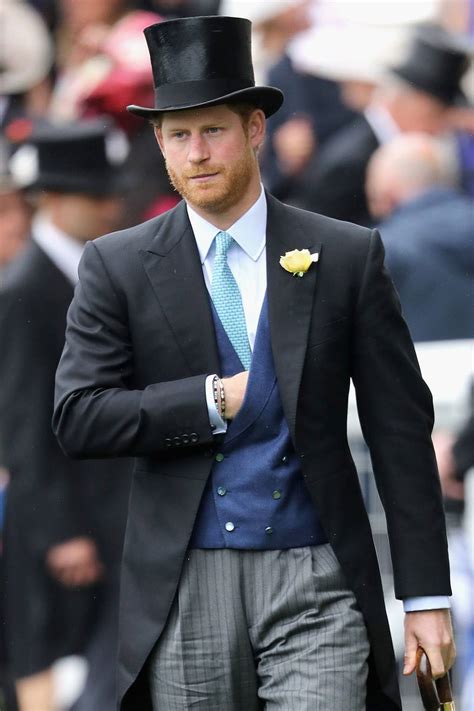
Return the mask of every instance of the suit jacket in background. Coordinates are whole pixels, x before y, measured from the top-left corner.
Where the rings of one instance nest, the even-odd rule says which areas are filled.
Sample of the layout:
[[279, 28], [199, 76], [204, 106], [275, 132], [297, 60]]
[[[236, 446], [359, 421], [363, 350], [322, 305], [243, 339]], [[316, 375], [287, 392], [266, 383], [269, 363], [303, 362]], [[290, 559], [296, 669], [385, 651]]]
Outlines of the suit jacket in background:
[[[272, 351], [283, 408], [302, 472], [326, 533], [361, 607], [371, 643], [367, 708], [373, 711], [400, 710], [396, 670], [383, 599], [383, 593], [369, 522], [346, 435], [348, 394], [351, 377], [355, 384], [362, 427], [371, 452], [376, 480], [386, 509], [397, 597], [450, 594], [445, 526], [438, 475], [430, 437], [433, 421], [431, 396], [420, 375], [415, 353], [388, 275], [383, 268], [383, 248], [377, 232], [291, 208], [268, 196], [267, 242], [267, 293]], [[120, 710], [151, 710], [144, 665], [164, 626], [178, 585], [181, 569], [217, 445], [211, 430], [205, 396], [205, 376], [219, 371], [215, 331], [198, 251], [184, 203], [168, 213], [129, 230], [100, 238], [86, 247], [80, 270], [80, 281], [69, 313], [66, 346], [58, 369], [54, 428], [64, 448], [74, 457], [131, 456], [136, 458], [123, 559], [119, 664]], [[296, 247], [320, 253], [320, 258], [302, 278], [295, 278], [279, 266], [279, 256]]]
[[434, 188], [400, 206], [379, 227], [386, 252], [386, 263], [400, 297], [403, 312], [414, 342], [474, 338], [474, 201], [466, 195], [448, 188]]
[[356, 118], [357, 114], [345, 106], [341, 98], [339, 85], [334, 81], [295, 70], [289, 55], [284, 55], [268, 72], [268, 84], [283, 91], [285, 98], [283, 106], [267, 120], [267, 137], [261, 157], [262, 172], [264, 181], [270, 192], [280, 199], [285, 200], [288, 194], [292, 194], [295, 176], [287, 176], [281, 172], [273, 144], [274, 134], [283, 124], [296, 116], [304, 116], [312, 121], [317, 143], [316, 151], [317, 155], [332, 136]]
[[299, 180], [295, 182], [294, 190], [289, 196], [289, 201], [296, 206], [328, 216], [366, 226], [372, 225], [373, 221], [369, 213], [365, 191], [365, 179], [367, 166], [370, 158], [380, 144], [367, 119], [362, 115], [338, 131], [315, 156]]
[[11, 475], [7, 501], [5, 540], [6, 570], [7, 638], [14, 675], [20, 677], [41, 671], [59, 657], [78, 651], [86, 640], [95, 614], [97, 588], [69, 590], [55, 581], [46, 568], [45, 557], [50, 547], [78, 536], [90, 536], [95, 540], [106, 566], [113, 565], [120, 557], [125, 522], [129, 464], [125, 461], [73, 462], [64, 454], [51, 430], [55, 371], [63, 348], [66, 314], [73, 295], [73, 285], [33, 240], [4, 274], [0, 289], [0, 434], [4, 463]]

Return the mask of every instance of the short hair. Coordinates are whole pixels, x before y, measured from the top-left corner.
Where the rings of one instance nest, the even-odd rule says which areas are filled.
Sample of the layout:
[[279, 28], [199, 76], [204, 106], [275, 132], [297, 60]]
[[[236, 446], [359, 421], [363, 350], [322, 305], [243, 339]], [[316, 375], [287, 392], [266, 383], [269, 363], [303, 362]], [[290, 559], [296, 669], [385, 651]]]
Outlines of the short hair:
[[[250, 117], [254, 111], [258, 109], [258, 107], [252, 104], [245, 102], [226, 102], [222, 104], [228, 107], [233, 112], [240, 116], [244, 129], [247, 128]], [[161, 128], [162, 125], [163, 113], [159, 113], [158, 115], [153, 116], [149, 119], [149, 123], [155, 128]]]

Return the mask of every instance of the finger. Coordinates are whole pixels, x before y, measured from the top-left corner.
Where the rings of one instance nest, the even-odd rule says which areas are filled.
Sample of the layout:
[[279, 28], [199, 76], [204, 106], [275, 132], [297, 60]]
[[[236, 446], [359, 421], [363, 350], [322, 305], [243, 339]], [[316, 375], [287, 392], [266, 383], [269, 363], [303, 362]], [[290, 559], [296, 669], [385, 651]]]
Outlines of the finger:
[[439, 678], [445, 675], [448, 669], [445, 663], [441, 649], [438, 647], [434, 648], [425, 648], [425, 652], [427, 656], [430, 663], [431, 668], [431, 672], [433, 679]]
[[441, 653], [445, 669], [445, 673], [451, 669], [453, 665], [456, 658], [456, 649], [455, 644], [453, 640], [441, 646]]
[[404, 662], [403, 675], [410, 675], [415, 670], [416, 666], [416, 655], [418, 647], [418, 642], [415, 636], [411, 634], [407, 634], [405, 641], [405, 649]]
[[456, 647], [454, 641], [451, 641], [450, 645], [445, 658], [446, 660], [446, 666], [448, 670], [451, 669], [454, 664], [457, 654], [457, 652]]
[[81, 565], [76, 567], [72, 576], [71, 580], [72, 584], [76, 587], [84, 587], [89, 585], [91, 577], [92, 568], [88, 565]]

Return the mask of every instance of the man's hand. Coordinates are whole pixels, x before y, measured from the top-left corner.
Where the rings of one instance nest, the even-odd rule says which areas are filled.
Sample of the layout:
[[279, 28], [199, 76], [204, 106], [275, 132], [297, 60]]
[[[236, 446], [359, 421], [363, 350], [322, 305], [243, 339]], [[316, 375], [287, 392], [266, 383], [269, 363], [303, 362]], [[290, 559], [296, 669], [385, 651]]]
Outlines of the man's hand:
[[456, 464], [452, 450], [455, 439], [452, 433], [443, 430], [439, 430], [433, 434], [433, 443], [439, 471], [442, 492], [445, 497], [454, 500], [464, 500], [464, 483], [456, 478]]
[[285, 175], [294, 176], [299, 174], [305, 168], [316, 149], [316, 139], [314, 130], [311, 121], [306, 117], [302, 116], [298, 116], [288, 120], [276, 130], [273, 139], [275, 150], [281, 170]]
[[234, 419], [237, 413], [241, 407], [243, 402], [246, 390], [248, 378], [248, 371], [244, 371], [230, 378], [222, 379], [225, 395], [225, 417], [228, 421]]
[[416, 653], [419, 646], [423, 648], [430, 662], [433, 678], [441, 678], [452, 667], [456, 654], [449, 608], [434, 610], [418, 611], [406, 613], [405, 618], [405, 656], [403, 673], [409, 676], [416, 668]]
[[72, 587], [78, 587], [90, 585], [98, 581], [103, 573], [103, 566], [98, 557], [96, 546], [92, 540], [86, 537], [79, 537], [54, 546], [50, 548], [47, 554], [47, 564], [54, 577], [65, 586]]

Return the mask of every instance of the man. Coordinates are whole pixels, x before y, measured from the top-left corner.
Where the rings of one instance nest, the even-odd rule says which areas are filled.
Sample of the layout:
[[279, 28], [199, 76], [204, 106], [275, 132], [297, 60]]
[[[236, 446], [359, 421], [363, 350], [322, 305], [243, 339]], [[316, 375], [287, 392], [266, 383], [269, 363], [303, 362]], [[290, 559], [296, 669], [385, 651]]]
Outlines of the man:
[[[442, 507], [430, 436], [432, 416], [429, 392], [421, 380], [410, 340], [382, 262], [382, 248], [378, 234], [284, 206], [262, 191], [256, 154], [264, 138], [265, 116], [277, 111], [283, 97], [277, 89], [255, 86], [250, 56], [250, 22], [239, 18], [209, 17], [165, 22], [145, 29], [153, 66], [156, 95], [155, 108], [129, 107], [134, 112], [151, 119], [172, 180], [185, 201], [160, 218], [89, 244], [84, 252], [78, 288], [69, 315], [65, 350], [58, 370], [54, 428], [64, 449], [72, 456], [136, 456], [123, 563], [119, 673], [121, 710], [203, 709], [207, 711], [268, 708], [348, 710], [367, 708], [400, 709], [394, 663], [374, 550], [357, 477], [346, 440], [347, 394], [351, 375], [357, 387], [362, 420], [388, 515], [398, 594], [416, 608], [445, 607], [449, 589]], [[443, 674], [454, 658], [448, 611], [432, 610], [408, 613], [406, 672], [412, 671], [418, 642], [428, 649], [435, 675]]]
[[448, 129], [448, 118], [451, 107], [465, 98], [460, 88], [460, 83], [469, 63], [467, 54], [451, 35], [439, 27], [427, 27], [420, 29], [413, 39], [407, 58], [392, 69], [361, 116], [339, 131], [316, 157], [295, 186], [294, 192], [289, 198], [293, 204], [336, 218], [355, 222], [362, 225], [372, 225], [364, 191], [365, 174], [370, 157], [378, 147], [402, 132], [424, 132], [436, 135], [445, 133]]
[[31, 209], [26, 200], [23, 192], [15, 182], [8, 169], [8, 164], [10, 156], [10, 145], [5, 141], [0, 139], [0, 281], [3, 272], [7, 266], [24, 247], [29, 234], [31, 218]]
[[453, 187], [454, 161], [446, 147], [433, 137], [425, 134], [403, 134], [378, 149], [369, 162], [366, 185], [369, 206], [374, 218], [381, 221], [379, 227], [386, 251], [386, 263], [397, 289], [408, 326], [414, 342], [470, 338], [474, 338], [473, 288], [474, 284], [474, 255], [472, 249], [472, 230], [474, 222], [474, 201]]
[[120, 211], [115, 165], [106, 155], [106, 141], [111, 133], [98, 123], [85, 123], [39, 130], [29, 144], [18, 150], [12, 160], [12, 175], [40, 196], [30, 243], [2, 276], [0, 292], [0, 434], [3, 460], [11, 476], [8, 494], [5, 539], [7, 646], [22, 711], [48, 711], [54, 707], [54, 692], [51, 665], [57, 658], [83, 650], [90, 640], [93, 623], [103, 654], [100, 667], [92, 661], [85, 706], [87, 711], [113, 709], [115, 693], [113, 664], [106, 662], [113, 653], [117, 626], [113, 618], [114, 600], [118, 598], [117, 571], [120, 559], [127, 493], [126, 462], [71, 462], [65, 457], [51, 431], [55, 372], [63, 346], [66, 316], [77, 277], [77, 269], [84, 243], [104, 231], [117, 228]]

